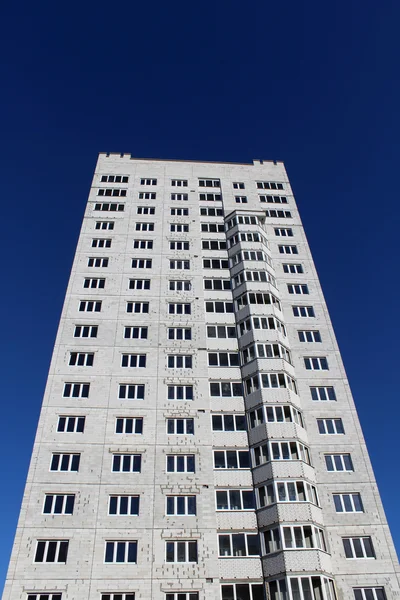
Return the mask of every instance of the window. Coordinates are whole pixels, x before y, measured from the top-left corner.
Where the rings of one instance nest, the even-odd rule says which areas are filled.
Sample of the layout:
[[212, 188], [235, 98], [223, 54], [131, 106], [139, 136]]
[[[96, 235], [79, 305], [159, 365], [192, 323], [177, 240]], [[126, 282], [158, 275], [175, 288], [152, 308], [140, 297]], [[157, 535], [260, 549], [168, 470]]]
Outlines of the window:
[[152, 267], [152, 259], [132, 259], [132, 260], [131, 264], [132, 268], [145, 269], [151, 269]]
[[273, 317], [252, 317], [254, 318], [249, 318], [243, 321], [239, 322], [239, 328], [240, 336], [244, 335], [248, 331], [255, 329], [269, 329], [273, 330], [276, 329], [286, 338], [286, 330], [284, 324], [280, 322], [277, 318]]
[[67, 561], [69, 541], [67, 540], [38, 540], [37, 543], [35, 556], [34, 561], [36, 563], [66, 563]]
[[305, 368], [308, 370], [329, 370], [328, 363], [326, 357], [305, 357], [304, 360]]
[[247, 196], [235, 196], [235, 202], [238, 203], [247, 203], [248, 201]]
[[88, 267], [101, 267], [103, 268], [108, 267], [109, 261], [109, 259], [105, 257], [100, 258], [90, 257], [88, 260]]
[[286, 388], [291, 389], [295, 393], [297, 393], [297, 389], [295, 381], [290, 376], [285, 373], [262, 373], [253, 376], [245, 380], [245, 389], [248, 395], [249, 394], [261, 388]]
[[140, 179], [140, 185], [157, 185], [157, 179], [153, 179], [144, 178]]
[[233, 278], [235, 288], [247, 281], [260, 282], [268, 282], [276, 287], [276, 281], [275, 277], [270, 274], [269, 272], [261, 270], [253, 271], [247, 270], [240, 273]]
[[354, 594], [354, 600], [386, 600], [386, 595], [383, 587], [365, 587], [361, 588], [353, 588]]
[[76, 325], [74, 331], [74, 337], [77, 338], [97, 338], [98, 328], [98, 326], [90, 325]]
[[185, 496], [179, 495], [177, 496], [167, 496], [166, 501], [166, 515], [181, 515], [183, 516], [196, 515], [196, 495], [191, 495]]
[[350, 454], [329, 454], [325, 455], [325, 460], [327, 471], [333, 472], [334, 471], [354, 471], [354, 470]]
[[141, 458], [142, 458], [140, 454], [113, 454], [112, 461], [112, 472], [141, 472]]
[[208, 269], [208, 268], [215, 269], [228, 269], [229, 267], [228, 259], [203, 259], [203, 268]]
[[298, 250], [297, 246], [293, 245], [279, 245], [278, 247], [279, 253], [284, 254], [298, 254]]
[[85, 424], [85, 417], [71, 416], [59, 416], [57, 428], [57, 432], [71, 432], [75, 433], [76, 432], [83, 433]]
[[302, 331], [298, 331], [298, 335], [300, 343], [301, 342], [322, 342], [321, 336], [319, 331], [318, 330], [314, 330], [304, 331], [300, 330]]
[[212, 414], [212, 431], [222, 431], [226, 432], [237, 431], [246, 431], [246, 419], [244, 414], [227, 414], [225, 413], [221, 414]]
[[188, 194], [184, 193], [172, 193], [171, 196], [171, 200], [174, 201], [187, 201], [188, 199]]
[[272, 203], [287, 204], [288, 202], [287, 197], [283, 196], [262, 195], [259, 196], [260, 202], [267, 203]]
[[117, 496], [111, 495], [109, 498], [109, 502], [108, 515], [139, 515], [139, 505], [140, 499], [139, 495], [127, 496], [129, 495], [123, 495]]
[[105, 282], [106, 280], [102, 278], [85, 278], [84, 281], [83, 286], [84, 288], [97, 289], [104, 289], [105, 287]]
[[245, 184], [242, 182], [233, 182], [233, 188], [236, 189], [245, 189]]
[[214, 302], [205, 302], [205, 306], [206, 312], [211, 313], [233, 313], [234, 311], [232, 302], [228, 302], [216, 301]]
[[135, 239], [133, 243], [133, 248], [136, 249], [153, 249], [153, 240]]
[[218, 353], [208, 353], [208, 367], [236, 367], [240, 366], [239, 354], [237, 352], [231, 353], [220, 352]]
[[318, 430], [320, 434], [343, 434], [345, 433], [342, 421], [342, 419], [317, 419]]
[[227, 246], [227, 244], [225, 240], [203, 240], [202, 243], [202, 249], [207, 250], [226, 250]]
[[70, 352], [69, 365], [70, 366], [93, 366], [94, 358], [94, 353], [84, 353]]
[[265, 262], [271, 266], [271, 261], [268, 255], [261, 251], [240, 251], [231, 257], [231, 267], [232, 267], [244, 261], [252, 261]]
[[137, 563], [137, 541], [106, 541], [105, 546], [105, 556], [104, 563]]
[[191, 340], [192, 338], [192, 333], [191, 328], [168, 328], [168, 339], [171, 340]]
[[173, 563], [197, 563], [198, 559], [197, 550], [197, 541], [173, 541], [169, 542], [166, 542], [166, 562]]
[[178, 591], [180, 592], [172, 593], [167, 593], [165, 596], [165, 600], [199, 600], [199, 597], [198, 592], [184, 592]]
[[240, 224], [251, 225], [258, 225], [259, 221], [258, 217], [250, 215], [237, 215], [239, 216], [234, 217], [227, 222], [227, 226], [228, 230], [230, 229], [236, 225]]
[[260, 446], [255, 447], [253, 450], [253, 461], [255, 467], [271, 461], [272, 460], [301, 460], [310, 465], [310, 457], [308, 448], [299, 442], [281, 441], [283, 442], [269, 442]]
[[261, 234], [257, 232], [253, 232], [239, 232], [231, 236], [228, 240], [230, 248], [237, 244], [241, 242], [252, 242], [261, 243], [268, 247], [268, 243], [266, 239]]
[[110, 221], [97, 221], [95, 224], [95, 229], [98, 230], [113, 230], [114, 228], [114, 222]]
[[133, 593], [124, 593], [116, 592], [118, 593], [113, 593], [101, 594], [101, 600], [135, 600], [135, 594]]
[[75, 472], [79, 471], [80, 458], [80, 454], [74, 454], [64, 453], [66, 454], [53, 453], [52, 456], [50, 468], [50, 471]]
[[371, 558], [376, 559], [372, 543], [371, 536], [366, 536], [364, 537], [355, 537], [343, 538], [343, 544], [346, 558], [350, 559]]
[[128, 183], [129, 179], [129, 176], [113, 175], [102, 175], [101, 178], [101, 182], [124, 183]]
[[194, 418], [167, 418], [167, 435], [194, 435]]
[[260, 553], [259, 538], [258, 533], [226, 533], [222, 534], [218, 534], [219, 552], [219, 557], [233, 557], [254, 556], [258, 556]]
[[[189, 209], [187, 208], [171, 208], [170, 211], [171, 216], [188, 216], [189, 214]], [[188, 231], [190, 226], [186, 225], [184, 226], [188, 228], [183, 231]], [[175, 229], [171, 229], [171, 231], [175, 231]], [[180, 224], [174, 224], [177, 226]], [[178, 228], [176, 231], [179, 232]]]
[[199, 186], [202, 187], [220, 187], [220, 180], [218, 179], [199, 179]]
[[155, 213], [155, 207], [142, 206], [138, 206], [137, 209], [136, 213], [140, 215], [154, 215]]
[[89, 393], [90, 383], [76, 383], [72, 382], [70, 383], [64, 383], [63, 397], [74, 398], [89, 398]]
[[137, 354], [122, 354], [121, 359], [121, 367], [146, 368], [146, 354], [141, 355]]
[[258, 189], [268, 189], [279, 190], [284, 189], [284, 185], [283, 183], [275, 182], [261, 181], [257, 181], [256, 184]]
[[216, 490], [216, 509], [219, 511], [227, 510], [231, 511], [246, 510], [255, 510], [255, 502], [253, 490], [237, 489], [228, 489], [226, 490]]
[[274, 210], [270, 209], [265, 211], [266, 216], [270, 218], [292, 218], [292, 215], [290, 211], [278, 210]]
[[120, 417], [116, 419], [116, 425], [115, 434], [143, 434], [143, 417]]
[[143, 400], [145, 392], [145, 385], [127, 384], [119, 384], [119, 391], [118, 398], [123, 399], [132, 399]]
[[169, 290], [172, 291], [190, 291], [191, 289], [191, 281], [189, 280], [169, 280]]
[[250, 454], [248, 450], [214, 450], [214, 469], [250, 469]]
[[284, 263], [283, 266], [283, 270], [285, 273], [298, 274], [302, 274], [304, 273], [303, 268], [301, 264], [289, 263]]
[[201, 207], [200, 210], [200, 215], [202, 216], [215, 217], [223, 217], [224, 213], [222, 208], [209, 208]]
[[319, 504], [316, 487], [304, 481], [301, 480], [297, 481], [275, 481], [258, 488], [258, 492], [259, 506], [262, 507], [278, 502], [310, 502], [318, 506]]
[[284, 346], [280, 344], [253, 344], [243, 349], [242, 354], [243, 364], [246, 364], [257, 358], [282, 358], [291, 364], [291, 356], [289, 350]]
[[96, 203], [94, 206], [94, 210], [96, 211], [111, 212], [123, 212], [125, 208], [125, 204], [107, 203]]
[[43, 510], [43, 514], [57, 514], [72, 515], [74, 507], [75, 495], [73, 494], [69, 495], [65, 494], [56, 495], [50, 494], [46, 494], [45, 497]]
[[188, 260], [170, 260], [169, 262], [169, 266], [171, 270], [190, 270], [190, 261]]
[[167, 456], [166, 468], [167, 472], [195, 472], [195, 456], [192, 454], [184, 455], [186, 454], [177, 454], [175, 455], [171, 454]]
[[221, 381], [217, 382], [212, 380], [210, 383], [210, 393], [211, 397], [221, 397], [243, 396], [242, 382]]
[[219, 325], [217, 326], [211, 325], [207, 325], [207, 338], [236, 338], [236, 327], [234, 326]]
[[[333, 580], [325, 577], [315, 576], [304, 576], [302, 577], [292, 577], [288, 578], [288, 585], [290, 588], [292, 593], [291, 598], [298, 600], [336, 600], [336, 594]], [[274, 596], [274, 600], [287, 598], [286, 585], [285, 579], [278, 582], [269, 582], [270, 590], [277, 589], [277, 587], [273, 588], [272, 585], [275, 584], [280, 586], [280, 590], [285, 593], [285, 596]]]
[[292, 228], [275, 228], [274, 230], [275, 236], [282, 237], [293, 237], [293, 232]]
[[102, 303], [103, 302], [99, 301], [82, 300], [79, 304], [79, 311], [82, 312], [100, 312], [101, 310]]
[[168, 385], [167, 387], [168, 391], [167, 396], [169, 400], [193, 400], [193, 385]]
[[327, 387], [321, 386], [316, 387], [310, 387], [311, 395], [313, 401], [336, 401], [336, 396], [335, 392], [334, 387], [328, 386]]
[[98, 197], [99, 196], [103, 196], [122, 197], [126, 197], [127, 195], [127, 191], [126, 189], [116, 188], [99, 188], [97, 192]]
[[126, 309], [127, 313], [149, 313], [149, 303], [147, 302], [127, 302], [127, 307]]
[[[276, 528], [264, 532], [265, 552], [267, 554], [282, 549], [300, 549], [317, 548], [326, 551], [327, 549], [323, 530], [317, 527], [308, 525], [297, 525], [295, 526], [284, 526], [281, 528]], [[277, 535], [278, 531], [279, 539]]]
[[110, 248], [111, 246], [111, 239], [99, 238], [101, 239], [92, 239], [92, 242], [91, 247], [96, 248]]
[[223, 224], [213, 223], [201, 223], [201, 230], [202, 232], [211, 233], [224, 233], [225, 229]]
[[148, 328], [146, 327], [135, 327], [131, 326], [129, 327], [124, 327], [124, 338], [127, 339], [147, 339], [148, 337]]
[[192, 355], [186, 355], [178, 354], [176, 355], [168, 355], [167, 360], [167, 364], [168, 368], [185, 368], [192, 369]]
[[187, 187], [188, 185], [188, 180], [180, 179], [173, 179], [171, 182], [172, 187], [173, 186], [182, 187]]
[[168, 306], [168, 313], [174, 315], [183, 314], [188, 315], [186, 314], [191, 314], [191, 304], [189, 303], [169, 303]]
[[150, 280], [148, 279], [130, 279], [129, 282], [129, 289], [141, 290], [144, 289], [149, 290], [150, 288]]
[[185, 233], [189, 232], [189, 225], [187, 224], [171, 223], [170, 226], [170, 232], [181, 233]]
[[48, 592], [41, 594], [42, 593], [36, 594], [28, 594], [27, 599], [28, 600], [62, 600], [62, 594], [54, 593], [49, 593]]
[[292, 307], [293, 311], [293, 315], [296, 317], [315, 317], [314, 307], [310, 306], [294, 306]]
[[264, 600], [264, 584], [249, 584], [237, 584], [221, 585], [221, 600]]
[[333, 494], [333, 498], [336, 512], [341, 513], [364, 512], [360, 493], [341, 493], [339, 494]]
[[178, 251], [185, 250], [189, 250], [190, 245], [188, 241], [170, 241], [169, 246], [170, 246], [170, 250], [180, 250]]
[[154, 231], [154, 223], [148, 222], [137, 222], [135, 226], [135, 230], [138, 231], [144, 231], [142, 232], [149, 231]]
[[250, 428], [254, 428], [261, 424], [273, 422], [282, 423], [293, 422], [303, 427], [303, 421], [301, 413], [298, 409], [291, 405], [273, 405], [269, 406], [263, 406], [249, 412], [248, 414], [249, 418]]
[[303, 284], [287, 284], [288, 293], [290, 294], [294, 294], [301, 295], [301, 294], [305, 295], [309, 294], [309, 290], [307, 285]]
[[156, 193], [154, 192], [139, 192], [138, 197], [140, 199], [151, 200], [155, 200], [156, 198]]

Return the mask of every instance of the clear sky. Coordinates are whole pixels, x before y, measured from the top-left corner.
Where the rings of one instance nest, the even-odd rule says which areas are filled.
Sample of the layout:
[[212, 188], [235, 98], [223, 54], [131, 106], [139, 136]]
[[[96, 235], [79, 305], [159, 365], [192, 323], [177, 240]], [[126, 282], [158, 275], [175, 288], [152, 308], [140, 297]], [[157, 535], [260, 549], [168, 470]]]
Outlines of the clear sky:
[[290, 0], [245, 2], [236, 0], [148, 2], [90, 0], [65, 2], [4, 2], [0, 11], [1, 32], [0, 153], [2, 212], [1, 244], [2, 248], [2, 427], [0, 461], [0, 520], [0, 589], [6, 572], [57, 325], [96, 158], [99, 151], [129, 152], [138, 157], [249, 162], [254, 158], [284, 160], [290, 176], [338, 338], [395, 542], [400, 549], [398, 453], [398, 359], [395, 341], [398, 330], [399, 205], [397, 188], [400, 131], [399, 38], [400, 3], [393, 1], [351, 0], [332, 2]]

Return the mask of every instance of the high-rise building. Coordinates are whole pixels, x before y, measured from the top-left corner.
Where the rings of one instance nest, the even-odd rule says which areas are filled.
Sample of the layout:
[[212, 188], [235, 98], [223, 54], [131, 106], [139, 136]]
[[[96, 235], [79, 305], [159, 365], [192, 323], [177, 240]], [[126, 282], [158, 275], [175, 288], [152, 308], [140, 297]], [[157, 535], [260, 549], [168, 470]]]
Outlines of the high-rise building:
[[399, 600], [398, 563], [332, 326], [284, 165], [266, 160], [245, 164], [134, 159], [129, 155], [100, 154], [89, 196], [53, 354], [3, 600], [303, 600]]

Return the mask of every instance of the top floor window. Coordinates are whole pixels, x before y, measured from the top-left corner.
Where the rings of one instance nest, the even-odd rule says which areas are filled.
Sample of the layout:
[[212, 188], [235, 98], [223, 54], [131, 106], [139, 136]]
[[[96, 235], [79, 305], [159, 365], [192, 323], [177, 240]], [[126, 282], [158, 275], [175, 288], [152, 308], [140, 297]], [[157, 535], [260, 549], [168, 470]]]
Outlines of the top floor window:
[[102, 175], [101, 178], [101, 182], [118, 183], [128, 183], [129, 179], [129, 177], [128, 176], [114, 175]]
[[199, 179], [199, 186], [202, 187], [220, 187], [220, 180], [218, 179]]
[[282, 183], [277, 182], [261, 181], [257, 181], [256, 184], [258, 189], [284, 190], [284, 184]]

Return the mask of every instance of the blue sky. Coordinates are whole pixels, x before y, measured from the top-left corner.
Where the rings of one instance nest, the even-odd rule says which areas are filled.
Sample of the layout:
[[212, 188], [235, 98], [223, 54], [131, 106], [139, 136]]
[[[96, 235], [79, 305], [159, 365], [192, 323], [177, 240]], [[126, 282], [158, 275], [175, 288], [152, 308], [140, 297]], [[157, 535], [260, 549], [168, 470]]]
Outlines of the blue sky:
[[284, 160], [288, 169], [336, 331], [395, 542], [400, 548], [399, 485], [392, 461], [397, 454], [398, 422], [398, 365], [395, 340], [398, 327], [398, 225], [400, 212], [396, 188], [399, 157], [399, 2], [351, 1], [331, 3], [283, 0], [279, 2], [223, 0], [155, 2], [72, 2], [65, 4], [46, 1], [31, 3], [4, 3], [0, 11], [1, 32], [0, 159], [2, 202], [2, 368], [2, 425], [0, 464], [1, 496], [0, 589], [8, 563], [55, 334], [95, 162], [99, 151], [129, 152], [138, 157], [193, 159], [247, 162], [255, 158]]

